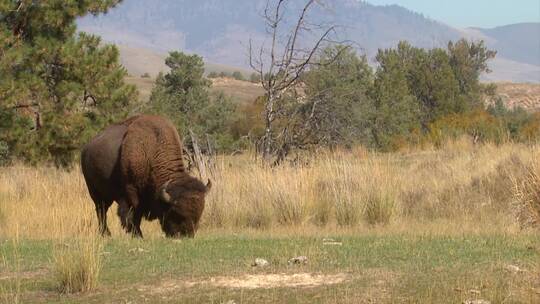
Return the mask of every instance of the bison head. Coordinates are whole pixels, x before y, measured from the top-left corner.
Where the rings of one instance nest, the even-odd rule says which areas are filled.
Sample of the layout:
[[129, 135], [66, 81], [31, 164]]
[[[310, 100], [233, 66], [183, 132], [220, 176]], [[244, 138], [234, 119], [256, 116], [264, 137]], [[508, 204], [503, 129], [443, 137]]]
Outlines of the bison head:
[[162, 229], [168, 237], [194, 237], [201, 216], [205, 205], [205, 197], [211, 187], [210, 179], [206, 185], [191, 176], [185, 176], [185, 177], [167, 182], [162, 187], [160, 191], [160, 199], [169, 206], [160, 220]]

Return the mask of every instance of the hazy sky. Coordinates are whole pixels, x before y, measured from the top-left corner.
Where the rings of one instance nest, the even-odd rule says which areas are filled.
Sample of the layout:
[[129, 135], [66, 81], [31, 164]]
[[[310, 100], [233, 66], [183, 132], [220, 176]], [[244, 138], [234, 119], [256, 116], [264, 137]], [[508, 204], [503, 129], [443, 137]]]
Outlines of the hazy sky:
[[367, 2], [378, 5], [385, 4], [397, 4], [423, 14], [426, 16], [456, 27], [479, 27], [488, 28], [515, 23], [526, 22], [540, 22], [540, 0], [368, 0]]

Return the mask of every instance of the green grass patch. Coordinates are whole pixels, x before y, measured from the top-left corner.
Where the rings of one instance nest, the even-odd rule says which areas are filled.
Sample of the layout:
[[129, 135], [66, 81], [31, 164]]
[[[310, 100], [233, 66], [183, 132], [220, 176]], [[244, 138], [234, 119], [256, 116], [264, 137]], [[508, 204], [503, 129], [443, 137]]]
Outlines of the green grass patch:
[[[205, 235], [192, 240], [173, 241], [166, 239], [135, 240], [123, 238], [105, 240], [101, 254], [103, 265], [97, 291], [72, 295], [61, 295], [56, 292], [52, 264], [55, 247], [71, 245], [41, 241], [21, 240], [16, 249], [11, 241], [0, 241], [2, 259], [6, 260], [0, 272], [0, 292], [12, 284], [18, 271], [23, 282], [21, 289], [23, 302], [93, 303], [126, 301], [176, 303], [220, 303], [233, 300], [237, 303], [354, 303], [371, 300], [379, 303], [458, 303], [466, 299], [483, 298], [494, 303], [536, 303], [540, 283], [534, 280], [540, 258], [540, 238], [536, 235], [500, 235], [451, 237], [394, 235], [384, 236], [332, 236], [340, 245], [325, 245], [322, 237], [266, 237], [230, 234], [226, 235]], [[217, 277], [232, 277], [241, 278], [247, 275], [276, 274], [282, 273], [345, 274], [348, 279], [338, 284], [307, 288], [286, 286], [264, 289], [241, 289], [218, 287], [203, 283]], [[288, 259], [301, 255], [308, 256], [307, 265], [288, 265]], [[262, 268], [251, 267], [251, 263], [258, 257], [269, 260], [270, 266]], [[504, 268], [508, 265], [515, 265], [527, 272], [514, 274]], [[21, 265], [17, 271], [13, 257], [18, 255]], [[188, 286], [185, 282], [200, 282]]]

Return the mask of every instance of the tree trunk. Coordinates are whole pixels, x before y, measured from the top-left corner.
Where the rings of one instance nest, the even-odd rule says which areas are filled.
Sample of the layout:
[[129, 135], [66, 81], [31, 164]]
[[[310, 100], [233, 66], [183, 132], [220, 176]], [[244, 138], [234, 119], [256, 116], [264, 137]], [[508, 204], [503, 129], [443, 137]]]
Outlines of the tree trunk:
[[264, 117], [265, 121], [265, 131], [263, 139], [263, 145], [262, 149], [263, 155], [263, 159], [266, 161], [270, 161], [271, 156], [272, 152], [272, 125], [274, 114], [274, 103], [276, 98], [274, 93], [270, 93], [268, 96], [268, 100], [265, 109]]

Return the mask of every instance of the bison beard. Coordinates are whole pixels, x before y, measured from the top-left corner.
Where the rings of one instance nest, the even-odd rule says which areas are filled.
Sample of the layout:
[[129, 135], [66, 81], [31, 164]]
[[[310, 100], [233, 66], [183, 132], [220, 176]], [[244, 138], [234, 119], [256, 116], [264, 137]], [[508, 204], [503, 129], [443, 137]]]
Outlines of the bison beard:
[[107, 212], [113, 201], [119, 204], [118, 212], [123, 228], [134, 236], [142, 237], [140, 224], [143, 217], [149, 220], [159, 219], [163, 231], [169, 237], [194, 237], [205, 203], [205, 196], [211, 187], [209, 180], [207, 186], [187, 173], [182, 160], [182, 144], [177, 131], [170, 122], [160, 116], [140, 115], [110, 126], [104, 130], [83, 147], [81, 158], [82, 171], [91, 197], [94, 201], [101, 235], [111, 235], [107, 226]]

